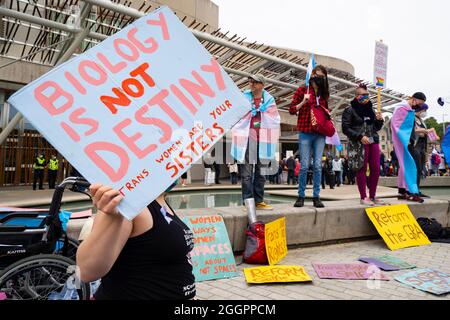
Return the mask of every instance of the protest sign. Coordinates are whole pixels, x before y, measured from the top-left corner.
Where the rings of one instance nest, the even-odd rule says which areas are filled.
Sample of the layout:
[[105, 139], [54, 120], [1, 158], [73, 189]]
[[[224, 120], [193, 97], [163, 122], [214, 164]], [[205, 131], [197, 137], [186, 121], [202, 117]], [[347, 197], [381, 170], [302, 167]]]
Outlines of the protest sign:
[[392, 206], [367, 208], [366, 211], [367, 214], [379, 233], [382, 237], [390, 250], [395, 250], [415, 246], [431, 244], [428, 238], [418, 224], [407, 205], [406, 204]]
[[376, 41], [375, 47], [374, 66], [374, 82], [378, 88], [386, 88], [387, 63], [388, 61], [388, 46], [381, 41]]
[[431, 142], [435, 142], [439, 140], [440, 140], [439, 136], [438, 136], [436, 131], [435, 128], [433, 128], [428, 131], [428, 137]]
[[331, 279], [354, 280], [380, 280], [387, 281], [390, 279], [378, 269], [365, 264], [324, 264], [314, 263], [313, 267], [320, 279]]
[[428, 269], [421, 269], [399, 276], [395, 277], [395, 280], [423, 291], [429, 292], [434, 294], [439, 295], [445, 294], [450, 292], [450, 275], [436, 270]]
[[400, 259], [388, 255], [384, 255], [384, 256], [373, 258], [360, 258], [359, 260], [363, 262], [376, 265], [378, 267], [383, 270], [388, 271], [395, 271], [405, 269], [411, 269], [416, 267], [416, 266], [408, 263]]
[[191, 252], [194, 273], [196, 282], [218, 279], [229, 278], [238, 276], [238, 273], [232, 249], [226, 228], [222, 216], [189, 216], [182, 219], [194, 233], [194, 248]]
[[371, 257], [365, 258], [367, 257], [361, 257], [363, 258], [359, 258], [359, 261], [375, 266], [382, 270], [387, 271], [397, 271], [401, 269], [399, 267], [387, 264], [378, 259], [374, 258], [369, 258]]
[[222, 138], [226, 132], [251, 110], [250, 104], [227, 74], [169, 8], [164, 6], [139, 19], [94, 47], [52, 70], [14, 94], [8, 101], [28, 119], [33, 125], [88, 181], [110, 185], [125, 197], [118, 207], [122, 215], [131, 219], [163, 192]]
[[312, 280], [305, 270], [303, 266], [266, 266], [264, 267], [248, 268], [244, 268], [244, 273], [247, 283], [255, 284], [272, 283], [280, 283], [303, 282], [311, 282]]
[[265, 224], [265, 238], [266, 252], [268, 259], [270, 265], [274, 265], [281, 261], [287, 254], [288, 248], [287, 250], [286, 229], [286, 218], [282, 218], [270, 223]]

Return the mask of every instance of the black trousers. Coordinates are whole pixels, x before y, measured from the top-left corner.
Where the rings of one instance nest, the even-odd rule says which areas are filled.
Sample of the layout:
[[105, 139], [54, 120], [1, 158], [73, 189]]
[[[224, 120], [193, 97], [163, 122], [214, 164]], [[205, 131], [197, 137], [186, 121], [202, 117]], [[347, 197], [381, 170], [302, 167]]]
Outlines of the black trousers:
[[215, 176], [215, 183], [218, 184], [219, 184], [220, 174], [221, 169], [219, 164], [214, 164]]
[[288, 172], [287, 183], [289, 186], [291, 181], [293, 182], [291, 183], [295, 185], [295, 170], [289, 169]]
[[36, 186], [38, 179], [39, 181], [39, 189], [43, 189], [43, 182], [44, 174], [44, 170], [40, 169], [34, 169], [33, 182], [33, 190], [36, 190]]
[[335, 177], [334, 173], [326, 170], [322, 170], [322, 189], [325, 189], [325, 183], [329, 185], [330, 187], [330, 189], [334, 189], [335, 185]]
[[414, 159], [417, 169], [417, 184], [420, 189], [420, 182], [423, 175], [423, 170], [425, 163], [426, 159], [425, 158], [425, 152], [424, 150], [412, 149], [408, 148], [410, 152]]
[[49, 189], [55, 189], [55, 186], [57, 174], [58, 171], [56, 170], [49, 170], [48, 173]]

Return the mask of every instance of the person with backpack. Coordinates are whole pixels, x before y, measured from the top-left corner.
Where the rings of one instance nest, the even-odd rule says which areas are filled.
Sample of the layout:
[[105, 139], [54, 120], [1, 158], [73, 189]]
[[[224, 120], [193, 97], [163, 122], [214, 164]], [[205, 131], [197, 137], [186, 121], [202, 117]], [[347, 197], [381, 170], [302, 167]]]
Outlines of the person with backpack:
[[328, 111], [328, 102], [330, 94], [327, 69], [322, 65], [318, 65], [312, 70], [309, 82], [306, 86], [299, 87], [295, 93], [289, 109], [290, 114], [298, 116], [297, 127], [299, 134], [299, 148], [301, 167], [299, 180], [298, 198], [293, 207], [303, 207], [304, 205], [308, 169], [312, 154], [314, 171], [313, 186], [313, 205], [317, 208], [324, 208], [324, 204], [320, 200], [322, 169], [322, 157], [325, 145], [326, 139], [325, 135], [315, 131], [313, 126], [311, 114], [314, 108], [322, 108]]
[[436, 148], [433, 148], [430, 161], [431, 165], [431, 169], [433, 173], [434, 176], [439, 176], [439, 167], [441, 160]]

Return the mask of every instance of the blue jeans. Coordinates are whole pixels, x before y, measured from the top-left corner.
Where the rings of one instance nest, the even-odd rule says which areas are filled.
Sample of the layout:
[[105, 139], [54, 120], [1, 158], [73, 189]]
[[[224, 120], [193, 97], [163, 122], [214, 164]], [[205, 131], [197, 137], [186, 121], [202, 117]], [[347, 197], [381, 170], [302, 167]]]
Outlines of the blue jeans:
[[[264, 201], [265, 176], [261, 174], [261, 170], [263, 166], [259, 158], [259, 144], [256, 148], [252, 149], [253, 156], [251, 158], [249, 155], [249, 151], [250, 147], [247, 148], [245, 158], [245, 164], [239, 164], [241, 176], [242, 188], [242, 196], [244, 201], [250, 198], [255, 198], [255, 203], [259, 203]], [[250, 159], [254, 159], [251, 162]]]
[[325, 136], [319, 134], [313, 133], [305, 133], [299, 132], [299, 149], [301, 166], [300, 171], [299, 192], [299, 197], [305, 198], [305, 192], [307, 180], [307, 174], [309, 166], [311, 162], [311, 151], [312, 149], [313, 163], [313, 197], [317, 199], [320, 195], [321, 180], [322, 170], [322, 158], [326, 140]]

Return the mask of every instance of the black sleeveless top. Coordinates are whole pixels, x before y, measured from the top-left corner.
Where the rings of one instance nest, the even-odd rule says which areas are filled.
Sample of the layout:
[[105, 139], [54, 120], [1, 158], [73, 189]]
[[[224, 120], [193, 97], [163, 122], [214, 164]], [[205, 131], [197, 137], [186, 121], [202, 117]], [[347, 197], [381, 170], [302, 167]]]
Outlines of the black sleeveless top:
[[194, 245], [194, 237], [192, 232], [177, 215], [172, 216], [163, 209], [155, 199], [148, 207], [153, 219], [153, 228], [141, 235], [128, 239], [124, 247], [109, 273], [101, 279], [101, 284], [94, 296], [96, 300], [177, 300], [192, 299], [196, 295], [195, 280], [190, 255]]

